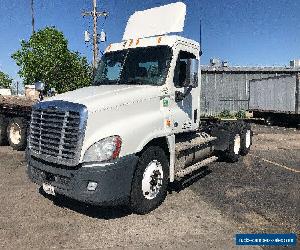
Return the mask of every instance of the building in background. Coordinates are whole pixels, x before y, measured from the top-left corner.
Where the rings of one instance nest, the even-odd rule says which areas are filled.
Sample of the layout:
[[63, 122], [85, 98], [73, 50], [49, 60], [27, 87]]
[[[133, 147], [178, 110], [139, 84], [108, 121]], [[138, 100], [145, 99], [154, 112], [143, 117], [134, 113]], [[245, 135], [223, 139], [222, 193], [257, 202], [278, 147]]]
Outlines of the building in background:
[[0, 95], [5, 96], [10, 96], [11, 94], [11, 89], [7, 88], [0, 88]]
[[16, 95], [21, 96], [25, 94], [25, 87], [23, 83], [23, 82], [15, 80], [14, 79], [11, 85], [11, 89], [12, 95]]
[[290, 63], [290, 67], [297, 68], [299, 68], [300, 66], [300, 59], [294, 59], [296, 60], [291, 60]]

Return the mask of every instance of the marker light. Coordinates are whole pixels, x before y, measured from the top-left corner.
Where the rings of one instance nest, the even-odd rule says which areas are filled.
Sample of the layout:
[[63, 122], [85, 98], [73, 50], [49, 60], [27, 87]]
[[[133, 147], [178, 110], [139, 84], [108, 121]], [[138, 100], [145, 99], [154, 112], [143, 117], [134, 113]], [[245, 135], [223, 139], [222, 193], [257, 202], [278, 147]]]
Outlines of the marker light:
[[129, 47], [130, 46], [133, 44], [133, 39], [130, 39]]
[[112, 44], [110, 44], [107, 48], [106, 50], [109, 51], [111, 48]]

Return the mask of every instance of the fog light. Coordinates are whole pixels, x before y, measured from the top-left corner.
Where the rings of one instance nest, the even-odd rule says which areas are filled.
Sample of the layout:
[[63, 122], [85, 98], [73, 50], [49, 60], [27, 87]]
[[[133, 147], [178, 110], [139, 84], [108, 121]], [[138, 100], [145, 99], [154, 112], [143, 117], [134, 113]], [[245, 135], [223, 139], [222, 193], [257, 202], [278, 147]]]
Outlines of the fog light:
[[87, 190], [90, 191], [95, 191], [97, 187], [97, 182], [89, 182], [87, 186]]

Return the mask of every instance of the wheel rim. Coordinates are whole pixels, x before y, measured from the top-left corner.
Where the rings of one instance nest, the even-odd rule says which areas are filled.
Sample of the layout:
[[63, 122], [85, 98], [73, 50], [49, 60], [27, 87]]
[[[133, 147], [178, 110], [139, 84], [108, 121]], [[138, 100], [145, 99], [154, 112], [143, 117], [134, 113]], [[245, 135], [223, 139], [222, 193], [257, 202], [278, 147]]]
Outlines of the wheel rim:
[[240, 150], [240, 135], [236, 135], [234, 141], [234, 152], [237, 156], [239, 154]]
[[21, 130], [18, 124], [14, 123], [10, 126], [9, 135], [10, 139], [12, 143], [16, 145], [20, 143], [21, 139]]
[[142, 191], [145, 198], [150, 200], [155, 198], [158, 194], [159, 193], [162, 186], [163, 178], [163, 174], [162, 165], [156, 160], [154, 160], [149, 163], [144, 172], [142, 182]]
[[246, 148], [249, 148], [251, 144], [251, 131], [249, 130], [247, 130], [245, 137], [245, 144]]

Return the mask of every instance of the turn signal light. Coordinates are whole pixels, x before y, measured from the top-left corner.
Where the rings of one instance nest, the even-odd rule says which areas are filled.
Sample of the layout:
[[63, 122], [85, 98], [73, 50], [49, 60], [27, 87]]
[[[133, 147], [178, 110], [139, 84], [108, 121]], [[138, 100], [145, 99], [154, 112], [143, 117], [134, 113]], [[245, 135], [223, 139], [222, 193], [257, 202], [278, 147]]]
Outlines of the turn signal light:
[[170, 127], [171, 125], [171, 121], [170, 120], [166, 120], [166, 122], [165, 120], [166, 126]]

